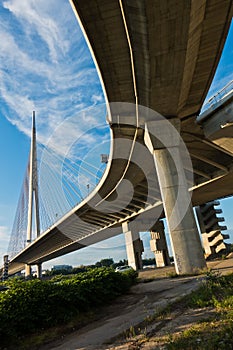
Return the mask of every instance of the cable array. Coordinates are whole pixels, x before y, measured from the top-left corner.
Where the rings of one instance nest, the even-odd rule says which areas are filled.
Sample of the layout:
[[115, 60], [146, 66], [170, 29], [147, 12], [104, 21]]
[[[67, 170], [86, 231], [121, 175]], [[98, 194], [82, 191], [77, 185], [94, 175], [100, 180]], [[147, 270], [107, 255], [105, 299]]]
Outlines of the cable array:
[[[100, 180], [106, 167], [106, 163], [101, 163], [97, 160], [95, 165], [81, 157], [76, 155], [70, 156], [66, 156], [51, 148], [38, 144], [37, 149], [38, 179], [39, 208], [40, 224], [41, 233], [46, 231], [74, 207], [87, 197], [96, 186]], [[9, 245], [8, 252], [10, 259], [19, 253], [26, 245], [28, 209], [29, 182], [29, 161], [23, 182], [16, 212]], [[35, 228], [32, 235], [34, 240], [36, 237]]]
[[28, 163], [25, 174], [19, 198], [15, 216], [11, 233], [10, 240], [8, 247], [8, 254], [10, 259], [16, 255], [20, 251], [25, 247], [26, 243], [27, 229], [28, 209], [29, 187], [29, 160]]

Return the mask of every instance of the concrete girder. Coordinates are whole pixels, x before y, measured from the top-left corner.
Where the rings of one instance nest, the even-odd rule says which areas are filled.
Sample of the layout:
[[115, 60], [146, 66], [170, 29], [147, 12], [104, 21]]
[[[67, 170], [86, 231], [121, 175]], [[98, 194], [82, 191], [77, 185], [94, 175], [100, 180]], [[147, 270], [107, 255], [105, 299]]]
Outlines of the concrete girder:
[[232, 0], [218, 0], [214, 1], [200, 0], [196, 1], [188, 0], [163, 1], [155, 0], [114, 1], [92, 0], [87, 1], [71, 0], [71, 4], [83, 30], [97, 66], [106, 97], [109, 102], [119, 101], [137, 103], [151, 108], [166, 116], [177, 116], [181, 118], [198, 113], [204, 100], [216, 70], [227, 34], [232, 16]]

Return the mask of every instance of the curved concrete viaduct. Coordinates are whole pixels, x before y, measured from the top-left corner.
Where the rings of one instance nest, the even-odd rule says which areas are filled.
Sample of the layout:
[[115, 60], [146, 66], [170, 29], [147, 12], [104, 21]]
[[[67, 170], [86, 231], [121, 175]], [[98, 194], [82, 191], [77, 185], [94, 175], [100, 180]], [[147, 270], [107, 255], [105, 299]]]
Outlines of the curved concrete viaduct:
[[181, 118], [198, 114], [203, 103], [213, 78], [223, 47], [228, 31], [232, 15], [232, 0], [226, 0], [126, 0], [72, 0], [71, 3], [85, 33], [97, 64], [106, 93], [109, 102], [127, 102], [136, 103], [150, 108], [167, 117], [174, 116]]
[[[172, 142], [174, 134], [167, 133], [168, 147], [162, 147], [153, 137], [153, 120], [141, 116], [137, 109], [140, 104], [158, 112], [170, 121], [182, 136], [191, 156], [194, 174], [192, 205], [196, 205], [232, 194], [233, 169], [232, 164], [233, 150], [227, 150], [206, 138], [202, 129], [196, 122], [196, 116], [199, 112], [213, 78], [227, 34], [232, 14], [232, 0], [178, 0], [174, 1], [130, 0], [121, 1], [113, 0], [72, 0], [71, 2], [86, 36], [100, 75], [107, 102], [128, 102], [136, 105], [135, 114], [110, 106], [109, 122], [112, 130], [112, 155], [105, 175], [98, 187], [86, 200], [75, 207], [68, 214], [21, 252], [10, 263], [11, 273], [26, 264], [37, 264], [102, 240], [122, 232], [122, 223], [130, 221], [144, 211], [141, 224], [150, 227], [150, 218], [163, 216], [160, 193], [161, 191], [166, 216], [170, 217], [170, 212], [174, 203], [174, 198], [163, 199], [168, 192], [175, 196], [177, 190], [176, 177], [182, 169], [182, 158], [179, 154], [177, 159], [180, 164], [176, 175], [173, 174], [172, 161], [169, 157], [169, 152], [179, 147], [178, 142]], [[203, 259], [196, 229], [188, 223], [193, 221], [192, 206], [177, 230], [172, 231], [176, 266], [178, 273], [189, 273], [195, 269], [204, 267]], [[136, 166], [138, 159], [138, 144], [147, 150], [143, 156], [148, 167], [145, 174]], [[123, 149], [116, 143], [119, 138], [129, 140], [124, 150], [129, 156], [129, 162], [120, 156]], [[165, 180], [169, 182], [169, 192], [164, 182], [158, 164], [158, 159], [167, 163]], [[129, 180], [133, 188], [122, 186], [124, 180]], [[188, 195], [188, 189], [184, 189], [185, 199]], [[108, 213], [105, 207], [100, 207], [108, 202]], [[159, 125], [162, 134], [164, 122]], [[107, 199], [102, 204], [100, 197]], [[151, 179], [150, 187], [147, 179]]]

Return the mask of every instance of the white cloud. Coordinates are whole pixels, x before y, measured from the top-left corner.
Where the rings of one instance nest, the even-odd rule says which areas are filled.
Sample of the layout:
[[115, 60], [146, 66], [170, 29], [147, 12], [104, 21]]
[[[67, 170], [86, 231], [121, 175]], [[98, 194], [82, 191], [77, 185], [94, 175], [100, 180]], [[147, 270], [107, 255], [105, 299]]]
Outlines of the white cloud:
[[[86, 109], [91, 105], [97, 105], [103, 101], [101, 86], [88, 49], [71, 7], [67, 0], [29, 0], [4, 0], [0, 5], [0, 35], [1, 39], [0, 52], [0, 84], [1, 114], [6, 118], [22, 132], [30, 137], [31, 133], [31, 121], [32, 111], [36, 110], [37, 137], [39, 142], [45, 144], [50, 140], [50, 146], [58, 152], [58, 156], [76, 156], [83, 157], [73, 151], [72, 145], [78, 141], [80, 145], [79, 151], [88, 153], [97, 141], [100, 145], [103, 140], [98, 136], [98, 131], [93, 135], [87, 131], [91, 128], [95, 128], [105, 122], [105, 112], [92, 113]], [[10, 233], [2, 226], [2, 236], [0, 232], [2, 254], [6, 252]], [[55, 169], [57, 164], [53, 159]]]
[[[24, 133], [30, 135], [32, 110], [36, 110], [36, 118], [39, 142], [45, 143], [58, 125], [66, 118], [74, 115], [91, 104], [96, 104], [103, 100], [101, 90], [96, 71], [76, 19], [68, 2], [64, 0], [40, 0], [40, 2], [33, 0], [29, 1], [7, 0], [3, 2], [4, 9], [9, 10], [8, 19], [0, 23], [0, 35], [2, 39], [2, 44], [0, 48], [0, 86], [1, 96], [4, 103], [2, 108], [4, 116]], [[78, 136], [83, 132], [83, 126], [90, 126], [96, 123], [95, 117], [85, 115], [85, 119], [80, 115]], [[65, 131], [67, 136], [59, 140], [60, 148], [65, 139], [72, 137], [74, 130], [67, 127]]]
[[94, 94], [92, 97], [93, 104], [102, 103], [103, 103], [103, 95], [99, 94], [99, 95]]
[[16, 18], [20, 21], [29, 35], [32, 29], [36, 30], [41, 39], [47, 44], [51, 58], [53, 62], [57, 62], [58, 56], [58, 52], [60, 49], [62, 53], [66, 53], [68, 49], [69, 45], [69, 41], [63, 37], [63, 29], [52, 17], [52, 13], [60, 11], [60, 5], [65, 9], [65, 5], [64, 1], [55, 0], [50, 0], [49, 2], [45, 0], [40, 0], [40, 2], [34, 0], [28, 1], [8, 0], [3, 3], [4, 7], [13, 13]]

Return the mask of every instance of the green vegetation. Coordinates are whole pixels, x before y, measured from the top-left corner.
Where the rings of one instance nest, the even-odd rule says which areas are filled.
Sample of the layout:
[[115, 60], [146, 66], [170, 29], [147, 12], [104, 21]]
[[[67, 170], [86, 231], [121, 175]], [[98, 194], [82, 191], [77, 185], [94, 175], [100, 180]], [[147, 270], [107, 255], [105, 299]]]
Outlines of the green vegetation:
[[92, 267], [81, 266], [79, 267], [75, 267], [70, 269], [56, 269], [46, 270], [44, 274], [44, 276], [51, 276], [62, 275], [66, 275], [77, 274], [81, 272], [85, 272], [92, 268]]
[[128, 265], [126, 264], [128, 264], [127, 260], [121, 260], [118, 262], [113, 262], [115, 261], [111, 258], [104, 258], [106, 259], [101, 259], [101, 260], [92, 265], [83, 265], [69, 269], [55, 269], [47, 270], [44, 275], [45, 276], [65, 275], [76, 274], [81, 272], [85, 272], [91, 269], [103, 267], [110, 267], [114, 269], [118, 266]]
[[[208, 271], [206, 275], [206, 279], [198, 290], [183, 298], [180, 302], [170, 305], [170, 311], [183, 310], [184, 313], [186, 309], [205, 308], [212, 307], [214, 311], [212, 316], [207, 320], [198, 322], [189, 328], [178, 334], [170, 334], [161, 338], [154, 338], [159, 344], [163, 343], [164, 349], [173, 350], [187, 350], [217, 350], [221, 349], [226, 350], [233, 349], [233, 273], [222, 277], [217, 273], [213, 273], [212, 271]], [[153, 323], [157, 320], [161, 319], [161, 312], [153, 318]], [[164, 310], [164, 316], [166, 319], [166, 310]]]
[[172, 350], [178, 349], [203, 350], [216, 350], [223, 349], [227, 350], [233, 348], [233, 274], [222, 276], [216, 273], [209, 271], [207, 274], [206, 282], [196, 291], [187, 296], [182, 302], [186, 308], [197, 308], [214, 307], [215, 311], [214, 316], [207, 321], [199, 322], [183, 332], [179, 335], [172, 335], [169, 337], [169, 341], [167, 345], [167, 349]]
[[215, 320], [207, 322], [202, 322], [195, 325], [189, 329], [184, 331], [181, 336], [175, 337], [171, 337], [175, 340], [171, 340], [170, 344], [166, 345], [168, 350], [182, 349], [197, 350], [227, 350], [232, 349], [233, 343], [232, 337], [233, 333], [232, 319], [230, 320], [220, 318], [218, 321], [217, 318]]
[[[103, 267], [110, 267], [114, 269], [117, 267], [121, 266], [128, 265], [128, 260], [124, 259], [117, 262], [114, 262], [113, 258], [104, 258], [106, 259], [101, 259], [101, 260], [92, 265], [83, 265], [69, 269], [56, 269], [58, 268], [45, 271], [44, 276], [48, 276], [49, 277], [59, 275], [65, 275], [76, 274], [81, 272], [85, 272], [91, 269]], [[149, 259], [144, 259], [142, 260], [143, 264], [143, 266], [147, 266], [156, 265], [155, 258], [147, 258]], [[173, 261], [173, 257], [170, 257], [170, 260]]]
[[23, 335], [28, 334], [44, 329], [66, 323], [80, 315], [81, 318], [93, 308], [106, 304], [121, 294], [127, 291], [136, 280], [138, 274], [134, 271], [129, 271], [126, 273], [116, 273], [112, 268], [96, 268], [71, 276], [55, 276], [51, 280], [46, 281], [35, 279], [28, 281], [17, 279], [8, 280], [6, 283], [9, 289], [0, 293], [0, 335], [1, 343], [0, 348], [18, 341]]
[[[154, 346], [155, 349], [180, 350], [226, 350], [233, 349], [233, 274], [222, 276], [209, 270], [201, 287], [197, 290], [175, 302], [168, 305], [154, 314], [149, 316], [139, 325], [136, 328], [132, 327], [126, 331], [124, 335], [133, 345], [135, 349], [140, 349], [142, 344], [148, 344], [149, 347]], [[201, 308], [208, 313], [211, 309], [210, 315], [205, 320], [199, 321], [183, 331], [177, 332], [177, 328], [179, 315], [189, 312], [190, 314], [195, 313], [196, 307], [198, 314]], [[157, 331], [161, 331], [164, 327], [176, 319], [173, 332], [171, 323], [169, 333], [165, 333], [160, 336], [156, 335]], [[152, 324], [155, 325], [154, 330], [148, 333], [147, 330]], [[150, 341], [154, 344], [150, 345]]]
[[225, 304], [229, 298], [233, 300], [233, 274], [225, 275], [221, 276], [220, 274], [216, 272], [208, 271], [206, 274], [206, 280], [198, 290], [190, 294], [187, 299], [187, 306], [192, 307], [202, 307], [213, 306], [221, 309]]

